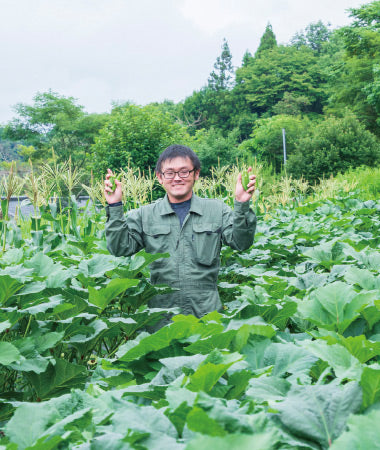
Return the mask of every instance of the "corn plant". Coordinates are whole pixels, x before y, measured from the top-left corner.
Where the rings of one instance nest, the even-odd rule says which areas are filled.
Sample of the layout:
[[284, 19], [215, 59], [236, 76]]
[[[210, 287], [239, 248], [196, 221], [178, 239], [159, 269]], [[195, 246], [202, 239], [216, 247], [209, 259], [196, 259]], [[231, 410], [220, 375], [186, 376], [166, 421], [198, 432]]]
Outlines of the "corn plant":
[[7, 223], [9, 219], [8, 214], [9, 208], [9, 204], [11, 197], [15, 196], [19, 196], [24, 184], [23, 180], [15, 174], [14, 162], [12, 162], [10, 170], [8, 176], [3, 176], [2, 181], [1, 190], [4, 197], [1, 201], [1, 207], [3, 219], [2, 225], [3, 239], [2, 251], [5, 252], [8, 223]]

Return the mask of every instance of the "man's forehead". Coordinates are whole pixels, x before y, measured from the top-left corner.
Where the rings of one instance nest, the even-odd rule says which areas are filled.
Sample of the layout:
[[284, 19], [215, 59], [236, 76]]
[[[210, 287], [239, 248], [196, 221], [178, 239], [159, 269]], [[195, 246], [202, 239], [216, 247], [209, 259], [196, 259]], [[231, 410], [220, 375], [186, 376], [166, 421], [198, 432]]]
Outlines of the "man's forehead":
[[191, 159], [187, 157], [176, 157], [174, 158], [165, 160], [162, 164], [163, 168], [168, 169], [192, 168], [193, 165]]

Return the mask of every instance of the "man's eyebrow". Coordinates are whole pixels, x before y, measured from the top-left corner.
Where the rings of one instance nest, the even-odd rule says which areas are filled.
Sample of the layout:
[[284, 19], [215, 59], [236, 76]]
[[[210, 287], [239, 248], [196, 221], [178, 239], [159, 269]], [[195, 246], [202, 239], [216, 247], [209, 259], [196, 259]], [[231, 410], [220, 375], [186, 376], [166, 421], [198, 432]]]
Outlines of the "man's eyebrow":
[[[189, 166], [184, 166], [180, 168], [177, 170], [182, 170], [186, 169], [187, 170], [191, 170], [187, 167]], [[163, 170], [170, 170], [174, 171], [174, 168], [168, 167]]]

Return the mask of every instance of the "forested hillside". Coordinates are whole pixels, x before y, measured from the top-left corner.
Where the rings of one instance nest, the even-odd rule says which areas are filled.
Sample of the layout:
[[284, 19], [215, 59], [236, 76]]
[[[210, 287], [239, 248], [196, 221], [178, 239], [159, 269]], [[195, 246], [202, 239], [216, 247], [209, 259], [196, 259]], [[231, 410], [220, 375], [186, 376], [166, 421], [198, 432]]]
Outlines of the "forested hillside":
[[[223, 41], [221, 51], [204, 86], [178, 103], [168, 100], [143, 106], [127, 103], [114, 104], [111, 113], [89, 114], [73, 97], [66, 97], [51, 91], [36, 93], [33, 104], [19, 104], [15, 106], [16, 116], [5, 127], [2, 138], [22, 143], [18, 153], [26, 162], [30, 157], [34, 162], [45, 161], [52, 157], [52, 149], [60, 162], [71, 158], [75, 166], [102, 174], [106, 167], [117, 168], [129, 165], [146, 171], [153, 168], [158, 154], [170, 143], [179, 142], [189, 145], [197, 151], [201, 159], [204, 174], [208, 174], [212, 165], [230, 165], [238, 160], [247, 161], [256, 158], [271, 166], [274, 172], [281, 172], [284, 167], [282, 130], [286, 130], [287, 172], [297, 177], [303, 176], [311, 182], [362, 165], [374, 166], [380, 162], [380, 0], [350, 10], [351, 25], [336, 29], [319, 21], [311, 24], [297, 34], [286, 44], [278, 44], [274, 30], [268, 23], [257, 49], [248, 48], [239, 67], [232, 67], [232, 56], [227, 40]], [[7, 160], [11, 154], [2, 152], [1, 159]]]

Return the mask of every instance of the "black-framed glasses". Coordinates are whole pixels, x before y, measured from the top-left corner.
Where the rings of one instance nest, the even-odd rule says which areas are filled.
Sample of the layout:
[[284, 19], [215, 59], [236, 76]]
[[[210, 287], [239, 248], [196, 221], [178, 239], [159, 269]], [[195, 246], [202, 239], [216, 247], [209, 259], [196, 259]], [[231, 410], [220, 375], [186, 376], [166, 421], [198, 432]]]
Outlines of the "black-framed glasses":
[[174, 179], [176, 173], [181, 178], [185, 178], [189, 177], [190, 173], [196, 170], [194, 169], [190, 170], [184, 169], [182, 169], [179, 171], [168, 170], [162, 173], [163, 177], [166, 179]]

